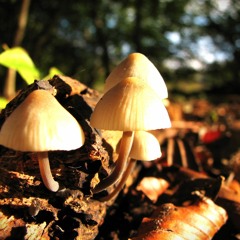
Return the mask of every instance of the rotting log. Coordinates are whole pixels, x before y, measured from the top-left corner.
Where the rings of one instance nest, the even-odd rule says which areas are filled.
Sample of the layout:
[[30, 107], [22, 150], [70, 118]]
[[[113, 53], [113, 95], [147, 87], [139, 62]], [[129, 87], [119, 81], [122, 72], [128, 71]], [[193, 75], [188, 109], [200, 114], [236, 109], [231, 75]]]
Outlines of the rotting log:
[[0, 127], [11, 113], [26, 97], [31, 92], [37, 89], [43, 89], [52, 93], [60, 103], [64, 107], [78, 120], [84, 130], [86, 141], [83, 147], [72, 151], [54, 151], [49, 153], [51, 167], [54, 178], [60, 183], [60, 190], [55, 193], [51, 192], [45, 188], [41, 179], [37, 161], [31, 158], [31, 152], [16, 152], [0, 145], [0, 240], [5, 239], [82, 239], [86, 240], [95, 238], [98, 233], [98, 228], [103, 221], [108, 205], [99, 201], [92, 196], [91, 189], [99, 182], [100, 178], [107, 176], [110, 170], [108, 165], [111, 165], [112, 157], [106, 149], [111, 149], [111, 146], [105, 141], [103, 142], [99, 132], [92, 128], [89, 124], [89, 119], [93, 108], [101, 96], [98, 92], [89, 88], [78, 81], [64, 76], [54, 76], [53, 79], [36, 81], [18, 94], [2, 111], [0, 115]]

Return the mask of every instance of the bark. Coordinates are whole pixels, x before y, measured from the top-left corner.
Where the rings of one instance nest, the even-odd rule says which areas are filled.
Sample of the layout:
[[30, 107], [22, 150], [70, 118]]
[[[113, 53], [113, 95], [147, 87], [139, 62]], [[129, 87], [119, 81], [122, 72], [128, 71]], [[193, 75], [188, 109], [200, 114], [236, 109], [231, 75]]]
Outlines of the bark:
[[18, 94], [7, 106], [0, 114], [0, 126], [11, 113], [26, 97], [32, 91], [40, 88], [51, 92], [64, 107], [71, 112], [79, 122], [84, 130], [86, 138], [86, 142], [84, 146], [79, 149], [72, 151], [61, 151], [49, 152], [49, 156], [52, 172], [55, 178], [60, 184], [60, 190], [55, 193], [46, 189], [42, 182], [38, 165], [37, 160], [31, 157], [31, 153], [16, 152], [0, 146], [0, 173], [1, 177], [0, 182], [0, 239], [69, 239], [94, 239], [98, 232], [98, 227], [103, 221], [108, 205], [97, 200], [92, 196], [91, 189], [99, 182], [99, 178], [107, 176], [110, 157], [105, 148], [99, 133], [89, 125], [89, 118], [93, 107], [100, 97], [97, 92], [74, 80], [67, 77], [60, 78], [56, 76], [48, 81], [36, 81]]
[[[220, 176], [227, 175], [226, 168], [222, 169], [212, 168], [212, 162], [206, 162], [212, 154], [201, 144], [201, 151], [196, 152], [185, 143], [190, 140], [194, 147], [199, 147], [193, 138], [200, 127], [199, 122], [195, 125], [190, 121], [176, 122], [172, 126], [182, 132], [162, 130], [154, 132], [161, 143], [162, 158], [149, 162], [138, 163], [127, 183], [125, 188], [120, 193], [117, 198], [106, 203], [98, 200], [106, 196], [106, 192], [93, 195], [92, 190], [100, 181], [108, 176], [111, 171], [112, 164], [117, 157], [115, 150], [121, 136], [110, 131], [104, 131], [100, 133], [89, 125], [89, 118], [95, 105], [101, 96], [95, 91], [77, 81], [67, 77], [55, 76], [48, 81], [36, 81], [18, 94], [0, 114], [0, 127], [11, 113], [27, 96], [30, 92], [40, 88], [52, 93], [60, 103], [76, 118], [83, 128], [86, 136], [86, 143], [82, 148], [72, 151], [60, 151], [48, 152], [53, 176], [60, 184], [60, 190], [56, 193], [48, 191], [43, 184], [41, 178], [37, 160], [31, 157], [31, 153], [16, 152], [0, 146], [0, 239], [87, 239], [134, 239], [143, 219], [149, 218], [153, 219], [152, 223], [161, 223], [156, 215], [152, 215], [163, 203], [175, 205], [170, 213], [174, 214], [175, 210], [185, 209], [187, 203], [193, 203], [200, 195], [213, 200], [227, 211], [229, 219], [226, 223], [214, 237], [214, 239], [228, 239], [230, 235], [234, 237], [239, 231], [239, 219], [240, 213], [239, 196], [240, 192], [239, 177], [230, 184], [229, 177], [227, 182], [229, 186], [223, 186], [223, 178], [209, 177], [208, 172], [213, 177], [217, 169]], [[157, 200], [153, 202], [144, 192], [136, 188], [144, 176], [165, 179], [169, 184], [168, 189], [164, 188]], [[225, 141], [217, 142], [216, 152], [224, 148], [224, 157], [227, 152], [232, 155], [234, 151], [238, 151], [229, 162], [234, 165], [233, 169], [235, 176], [239, 176], [239, 128], [234, 124], [229, 150]], [[188, 167], [179, 167], [180, 161], [176, 162], [180, 157], [179, 144], [175, 141], [174, 151], [169, 151], [173, 160], [172, 166], [167, 165], [168, 154], [167, 147], [167, 140], [172, 137], [177, 140], [181, 139], [186, 151], [183, 155], [187, 156]], [[209, 225], [204, 223], [195, 226], [195, 221], [191, 221], [190, 229]], [[201, 159], [201, 168], [194, 170], [195, 162], [200, 164]], [[157, 232], [152, 228], [150, 235]], [[151, 224], [151, 227], [159, 227], [159, 225]], [[232, 105], [234, 112], [236, 112], [236, 108]], [[193, 153], [200, 153], [196, 157]], [[221, 218], [217, 217], [216, 223]], [[188, 233], [180, 228], [183, 233]], [[143, 225], [149, 225], [143, 221]], [[110, 193], [113, 189], [108, 189]], [[169, 224], [173, 223], [169, 219]], [[182, 222], [177, 220], [177, 224]], [[170, 231], [165, 231], [168, 235]], [[192, 133], [186, 129], [192, 130]]]

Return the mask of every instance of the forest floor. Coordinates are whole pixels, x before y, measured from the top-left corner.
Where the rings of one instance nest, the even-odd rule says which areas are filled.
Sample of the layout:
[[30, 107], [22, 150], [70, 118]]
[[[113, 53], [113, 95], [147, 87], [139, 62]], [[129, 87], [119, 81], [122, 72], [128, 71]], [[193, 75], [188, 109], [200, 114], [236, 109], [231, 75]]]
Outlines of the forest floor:
[[[226, 210], [228, 220], [212, 238], [216, 240], [229, 239], [229, 240], [240, 239], [240, 165], [240, 96], [232, 96], [210, 97], [206, 99], [189, 99], [185, 101], [177, 102], [170, 99], [167, 108], [172, 121], [172, 129], [152, 131], [160, 143], [162, 154], [161, 158], [148, 162], [138, 161], [136, 166], [125, 187], [116, 198], [108, 202], [98, 201], [102, 194], [107, 195], [107, 190], [100, 194], [93, 195], [91, 191], [97, 182], [108, 175], [114, 162], [113, 151], [116, 138], [105, 133], [100, 134], [89, 125], [89, 117], [100, 96], [97, 92], [71, 79], [55, 77], [43, 85], [41, 81], [36, 82], [23, 91], [1, 112], [0, 119], [1, 126], [7, 117], [24, 99], [31, 91], [41, 88], [51, 92], [53, 88], [57, 90], [56, 98], [64, 107], [70, 111], [83, 127], [86, 135], [86, 143], [83, 148], [69, 152], [63, 151], [50, 152], [51, 166], [53, 174], [60, 183], [60, 189], [56, 194], [46, 190], [41, 181], [38, 168], [38, 163], [31, 158], [31, 153], [19, 153], [1, 146], [0, 169], [1, 174], [0, 185], [0, 239], [68, 239], [127, 240], [136, 236], [143, 218], [151, 217], [154, 211], [163, 204], [172, 203], [177, 206], [181, 206], [184, 202], [194, 200], [194, 192], [200, 192], [203, 196], [211, 199], [219, 206]], [[196, 226], [195, 221], [188, 224], [198, 229], [204, 226]], [[152, 182], [158, 182], [158, 188], [151, 186]]]
[[[173, 203], [178, 206], [182, 205], [184, 201], [189, 201], [193, 197], [192, 193], [196, 190], [204, 192], [205, 196], [209, 197], [219, 206], [225, 209], [228, 215], [228, 220], [212, 238], [216, 240], [229, 239], [240, 239], [240, 143], [240, 96], [234, 96], [214, 96], [207, 99], [200, 99], [194, 98], [187, 101], [175, 103], [170, 101], [168, 108], [169, 113], [172, 120], [172, 129], [162, 130], [155, 134], [159, 139], [162, 151], [162, 157], [152, 162], [139, 162], [134, 178], [133, 183], [125, 188], [118, 197], [113, 205], [109, 208], [104, 222], [96, 239], [102, 240], [109, 239], [127, 239], [131, 236], [135, 236], [140, 229], [140, 224], [143, 218], [150, 217], [158, 207], [166, 203]], [[163, 181], [160, 188], [152, 187], [150, 182], [151, 178], [168, 181], [169, 186]], [[204, 226], [196, 226], [197, 222], [190, 222], [190, 225], [200, 228]], [[220, 188], [219, 177], [223, 177], [224, 180]], [[149, 180], [148, 186], [143, 185], [143, 180]]]

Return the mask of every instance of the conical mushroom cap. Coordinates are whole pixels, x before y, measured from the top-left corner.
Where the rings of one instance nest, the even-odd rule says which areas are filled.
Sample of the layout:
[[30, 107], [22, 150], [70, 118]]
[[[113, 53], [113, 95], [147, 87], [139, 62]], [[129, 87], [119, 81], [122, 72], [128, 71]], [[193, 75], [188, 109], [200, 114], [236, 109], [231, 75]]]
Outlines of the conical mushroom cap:
[[169, 116], [165, 107], [158, 95], [150, 88], [148, 84], [134, 77], [129, 77], [121, 81], [107, 92], [100, 100], [97, 104], [91, 116], [90, 122], [92, 126], [101, 129], [109, 130], [130, 131], [151, 130], [156, 129], [167, 128], [171, 126]]
[[136, 131], [134, 135], [134, 138], [132, 147], [130, 152], [129, 157], [134, 159], [139, 160], [147, 161], [154, 160], [161, 157], [161, 154], [160, 145], [156, 137], [152, 134], [148, 132], [144, 131]]
[[0, 131], [0, 144], [4, 146], [15, 150], [24, 151], [39, 152], [53, 150], [71, 150], [76, 149], [82, 146], [85, 139], [83, 131], [76, 119], [65, 109], [58, 102], [50, 93], [44, 90], [35, 90], [27, 96], [27, 97], [11, 114], [4, 122]]
[[113, 70], [107, 78], [105, 83], [104, 92], [105, 93], [119, 82], [128, 77], [136, 77], [144, 81], [150, 85], [157, 93], [160, 97], [161, 98], [163, 99], [168, 97], [168, 93], [166, 85], [161, 75], [158, 70], [150, 60], [144, 55], [140, 53], [132, 53], [125, 59], [115, 68]]

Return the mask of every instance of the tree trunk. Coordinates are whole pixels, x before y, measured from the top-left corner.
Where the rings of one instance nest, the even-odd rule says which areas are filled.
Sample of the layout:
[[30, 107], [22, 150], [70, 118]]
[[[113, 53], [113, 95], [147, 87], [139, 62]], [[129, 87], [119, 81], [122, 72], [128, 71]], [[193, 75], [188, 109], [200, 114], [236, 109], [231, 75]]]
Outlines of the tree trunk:
[[142, 13], [143, 1], [141, 0], [136, 0], [135, 3], [136, 18], [135, 23], [135, 27], [133, 39], [134, 39], [135, 47], [137, 52], [142, 52], [142, 46], [141, 41], [142, 33], [141, 35], [142, 21]]
[[[19, 16], [18, 24], [18, 28], [13, 42], [13, 46], [11, 47], [20, 46], [24, 37], [26, 27], [27, 23], [29, 10], [30, 2], [32, 0], [23, 0]], [[16, 70], [8, 68], [4, 89], [4, 97], [9, 100], [10, 100], [15, 96], [16, 92]]]

